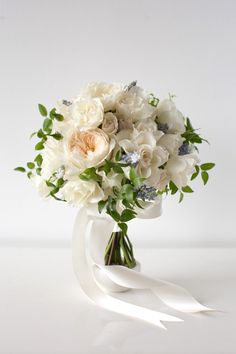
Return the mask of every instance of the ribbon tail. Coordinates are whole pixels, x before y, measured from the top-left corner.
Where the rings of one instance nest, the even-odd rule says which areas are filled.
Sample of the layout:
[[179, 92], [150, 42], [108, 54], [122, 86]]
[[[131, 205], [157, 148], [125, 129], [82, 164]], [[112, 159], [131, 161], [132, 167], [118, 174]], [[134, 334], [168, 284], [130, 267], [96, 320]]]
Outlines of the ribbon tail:
[[[74, 270], [78, 281], [83, 291], [90, 299], [90, 300], [104, 308], [120, 314], [139, 319], [164, 329], [167, 329], [160, 321], [182, 321], [176, 317], [148, 309], [144, 307], [134, 305], [115, 298], [105, 293], [98, 287], [93, 278], [91, 270], [86, 257], [86, 237], [90, 221], [92, 220], [88, 215], [85, 208], [81, 208], [77, 216], [74, 228], [73, 235], [72, 255]], [[108, 229], [112, 227], [112, 223]]]
[[89, 250], [93, 263], [103, 271], [112, 281], [120, 286], [135, 289], [147, 289], [152, 290], [159, 299], [169, 307], [184, 313], [192, 313], [206, 311], [210, 311], [214, 310], [201, 304], [186, 290], [182, 287], [159, 279], [153, 279], [143, 274], [123, 266], [104, 266], [103, 255], [103, 250], [107, 241], [106, 237], [101, 240], [101, 234], [104, 234], [106, 220], [98, 219], [93, 222], [90, 235]]

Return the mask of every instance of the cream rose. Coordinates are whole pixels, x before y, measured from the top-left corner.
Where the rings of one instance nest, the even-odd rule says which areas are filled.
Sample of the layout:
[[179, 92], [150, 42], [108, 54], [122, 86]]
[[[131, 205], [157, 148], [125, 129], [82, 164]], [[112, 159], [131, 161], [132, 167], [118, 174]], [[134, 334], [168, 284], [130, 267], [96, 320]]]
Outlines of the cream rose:
[[123, 88], [121, 84], [114, 83], [110, 84], [102, 82], [91, 82], [93, 83], [89, 83], [86, 87], [81, 90], [81, 95], [87, 97], [95, 98], [99, 98], [101, 101], [104, 107], [104, 111], [114, 110], [117, 101], [123, 92]]
[[198, 157], [194, 154], [187, 154], [189, 155], [179, 156], [172, 156], [168, 161], [165, 167], [165, 169], [171, 180], [175, 183], [178, 188], [180, 188], [187, 185], [188, 183], [189, 178], [193, 173], [195, 170], [195, 166], [199, 161]]
[[78, 178], [78, 179], [67, 181], [63, 188], [62, 187], [61, 192], [66, 201], [74, 206], [87, 205], [85, 204], [92, 203], [98, 203], [99, 200], [103, 199], [104, 195], [104, 194], [102, 190], [96, 182], [92, 181], [83, 181]]
[[67, 150], [68, 158], [77, 168], [83, 170], [89, 167], [93, 167], [99, 165], [109, 154], [115, 146], [115, 142], [113, 139], [109, 140], [109, 138], [101, 129], [97, 128], [97, 129], [85, 131], [81, 131], [78, 129], [74, 131], [68, 140], [66, 150]]
[[84, 97], [79, 97], [74, 100], [72, 104], [69, 108], [70, 110], [71, 118], [73, 119], [75, 126], [76, 126], [81, 130], [92, 129], [96, 128], [102, 123], [104, 114], [104, 109], [100, 99], [96, 98]]
[[113, 113], [109, 112], [107, 113], [105, 113], [102, 125], [102, 129], [106, 134], [111, 135], [116, 133], [118, 129], [118, 122], [116, 117]]
[[61, 167], [65, 163], [65, 159], [63, 145], [62, 141], [58, 141], [51, 137], [48, 137], [48, 138], [44, 146], [45, 147], [42, 154], [43, 158], [41, 174], [44, 179], [49, 179], [53, 173]]

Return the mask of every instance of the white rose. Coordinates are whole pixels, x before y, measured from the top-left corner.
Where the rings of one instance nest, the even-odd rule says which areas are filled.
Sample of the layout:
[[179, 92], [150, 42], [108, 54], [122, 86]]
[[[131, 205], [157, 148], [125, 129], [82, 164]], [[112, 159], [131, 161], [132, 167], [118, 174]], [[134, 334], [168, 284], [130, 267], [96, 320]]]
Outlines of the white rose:
[[99, 200], [103, 199], [104, 195], [103, 191], [102, 190], [96, 182], [92, 181], [83, 181], [79, 179], [68, 181], [67, 181], [63, 188], [62, 187], [61, 192], [66, 201], [76, 207], [81, 205], [85, 205], [89, 203], [98, 203]]
[[154, 111], [152, 106], [148, 103], [148, 96], [146, 92], [140, 88], [136, 86], [131, 88], [128, 92], [124, 92], [120, 99], [117, 103], [117, 114], [119, 119], [119, 115], [120, 116], [124, 118], [131, 118], [133, 122], [135, 122], [139, 120], [146, 119], [152, 116]]
[[66, 148], [67, 152], [67, 157], [75, 166], [81, 170], [83, 170], [89, 167], [93, 167], [98, 165], [104, 161], [108, 156], [113, 149], [115, 145], [115, 141], [113, 139], [109, 140], [109, 138], [101, 129], [97, 128], [97, 129], [85, 131], [75, 130], [72, 134], [68, 140]]
[[182, 187], [187, 185], [188, 183], [189, 178], [193, 173], [195, 170], [195, 166], [199, 161], [198, 157], [194, 154], [187, 154], [189, 155], [177, 156], [172, 156], [168, 161], [165, 167], [165, 169], [170, 177], [171, 180], [175, 183], [178, 188], [182, 188]]
[[170, 181], [170, 177], [169, 176], [165, 170], [160, 170], [160, 172], [159, 181], [157, 182], [155, 186], [159, 191], [163, 191]]
[[183, 138], [178, 134], [165, 134], [159, 139], [158, 144], [158, 146], [161, 146], [166, 149], [169, 153], [170, 154], [178, 154], [178, 151], [183, 142]]
[[162, 166], [163, 164], [167, 162], [169, 157], [169, 153], [167, 149], [161, 146], [158, 146], [154, 149], [153, 154], [153, 164], [154, 162], [157, 166], [158, 167]]
[[124, 117], [120, 115], [119, 114], [118, 121], [118, 129], [119, 131], [126, 130], [132, 130], [133, 128], [132, 118], [130, 117]]
[[48, 138], [44, 145], [44, 149], [42, 155], [43, 158], [41, 174], [44, 179], [49, 179], [53, 173], [61, 167], [65, 163], [64, 150], [62, 141], [58, 141], [52, 137], [48, 137]]
[[177, 109], [174, 102], [173, 101], [169, 99], [165, 99], [160, 102], [157, 107], [157, 118], [159, 123], [168, 125], [168, 132], [173, 133], [184, 133], [185, 129], [184, 122], [184, 118], [181, 112], [177, 110]]
[[96, 98], [84, 97], [79, 97], [75, 99], [70, 107], [70, 113], [73, 120], [76, 126], [81, 130], [92, 129], [96, 128], [102, 123], [104, 114], [104, 109], [100, 99]]
[[109, 112], [107, 113], [105, 113], [102, 125], [102, 129], [106, 134], [111, 135], [116, 133], [118, 129], [118, 122], [116, 117], [113, 113]]
[[123, 88], [121, 84], [114, 83], [110, 84], [109, 84], [102, 82], [91, 82], [93, 83], [89, 83], [86, 87], [81, 90], [81, 95], [83, 96], [87, 96], [93, 98], [99, 98], [101, 101], [103, 105], [105, 111], [114, 110], [115, 108], [116, 103], [123, 91]]

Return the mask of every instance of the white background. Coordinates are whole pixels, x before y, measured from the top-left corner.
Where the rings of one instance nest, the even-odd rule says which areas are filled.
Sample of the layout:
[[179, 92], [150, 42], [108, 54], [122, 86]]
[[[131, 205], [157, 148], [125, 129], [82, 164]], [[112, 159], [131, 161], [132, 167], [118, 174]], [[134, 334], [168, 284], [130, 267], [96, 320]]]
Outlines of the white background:
[[28, 139], [30, 133], [40, 127], [41, 119], [37, 111], [38, 101], [52, 108], [57, 99], [73, 97], [85, 83], [96, 80], [129, 82], [137, 78], [140, 85], [161, 97], [167, 96], [169, 92], [177, 94], [177, 104], [184, 114], [190, 117], [195, 127], [200, 127], [202, 133], [211, 143], [210, 148], [207, 144], [200, 149], [202, 161], [213, 161], [217, 164], [210, 177], [209, 185], [203, 187], [200, 180], [192, 185], [196, 192], [179, 205], [176, 198], [167, 198], [164, 203], [164, 215], [158, 220], [133, 222], [130, 228], [131, 239], [138, 246], [227, 246], [236, 245], [235, 230], [235, 132], [236, 40], [235, 1], [206, 1], [102, 0], [98, 1], [46, 0], [35, 1], [25, 0], [1, 0], [0, 11], [0, 88], [1, 92], [0, 161], [1, 180], [0, 235], [2, 244], [30, 244], [65, 245], [70, 243], [72, 225], [76, 210], [60, 203], [41, 201], [25, 176], [13, 172], [13, 168], [33, 159], [33, 142]]

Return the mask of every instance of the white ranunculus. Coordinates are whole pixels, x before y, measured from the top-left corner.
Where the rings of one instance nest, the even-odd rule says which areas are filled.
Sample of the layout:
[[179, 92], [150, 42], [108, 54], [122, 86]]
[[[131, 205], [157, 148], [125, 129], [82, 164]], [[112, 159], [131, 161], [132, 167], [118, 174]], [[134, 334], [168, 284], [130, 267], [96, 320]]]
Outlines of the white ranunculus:
[[169, 153], [170, 154], [178, 154], [178, 151], [183, 142], [183, 138], [178, 134], [165, 134], [159, 139], [158, 144], [158, 146], [161, 146], [166, 149]]
[[165, 167], [165, 169], [171, 180], [175, 183], [178, 188], [182, 188], [182, 187], [187, 185], [190, 177], [194, 172], [195, 170], [195, 166], [199, 161], [199, 160], [196, 154], [187, 154], [189, 155], [177, 156], [172, 156], [168, 161]]
[[128, 92], [124, 92], [120, 99], [117, 103], [116, 108], [117, 106], [117, 114], [119, 119], [119, 115], [120, 116], [124, 118], [131, 118], [133, 122], [149, 118], [153, 115], [153, 108], [148, 102], [148, 96], [146, 92], [142, 89], [136, 86], [131, 88]]
[[174, 102], [170, 99], [165, 99], [161, 101], [160, 102], [157, 107], [157, 118], [159, 123], [168, 125], [168, 132], [171, 133], [184, 133], [185, 129], [184, 122], [184, 118], [181, 112], [177, 110], [177, 109]]
[[96, 182], [92, 181], [82, 181], [82, 180], [78, 178], [74, 180], [67, 181], [63, 188], [62, 187], [61, 192], [66, 201], [76, 207], [81, 205], [85, 205], [89, 203], [99, 203], [97, 202], [104, 198], [104, 194], [102, 190]]
[[139, 121], [138, 120], [135, 124], [135, 128], [139, 131], [147, 131], [152, 132], [156, 139], [157, 142], [164, 134], [163, 132], [157, 129], [157, 123], [151, 118], [147, 118], [147, 119]]
[[48, 137], [48, 138], [44, 145], [44, 149], [42, 154], [43, 158], [41, 174], [44, 179], [49, 179], [53, 173], [59, 169], [63, 164], [64, 166], [65, 159], [64, 154], [64, 150], [62, 141], [58, 141], [52, 137]]
[[77, 168], [80, 170], [83, 170], [89, 167], [93, 167], [97, 166], [103, 162], [109, 155], [113, 149], [115, 145], [115, 141], [107, 136], [108, 135], [98, 128], [97, 129], [85, 131], [75, 130], [71, 135], [68, 140], [66, 148], [68, 160]]
[[76, 126], [81, 130], [93, 129], [96, 128], [102, 123], [104, 114], [104, 109], [101, 100], [97, 98], [83, 97], [77, 97], [73, 102], [71, 106], [70, 107], [70, 114], [72, 119], [73, 119], [75, 126]]
[[118, 122], [116, 116], [111, 112], [107, 112], [109, 113], [105, 113], [102, 125], [102, 129], [106, 134], [111, 135], [116, 133], [118, 129]]
[[38, 191], [39, 194], [41, 198], [46, 199], [47, 199], [50, 193], [50, 189], [47, 185], [45, 181], [42, 177], [38, 175], [35, 175], [30, 178], [31, 181]]
[[81, 90], [81, 96], [85, 96], [93, 98], [99, 98], [101, 101], [104, 107], [105, 112], [115, 109], [116, 103], [119, 98], [123, 92], [123, 87], [121, 84], [115, 83], [110, 84], [102, 82], [94, 82], [90, 83], [85, 87]]

